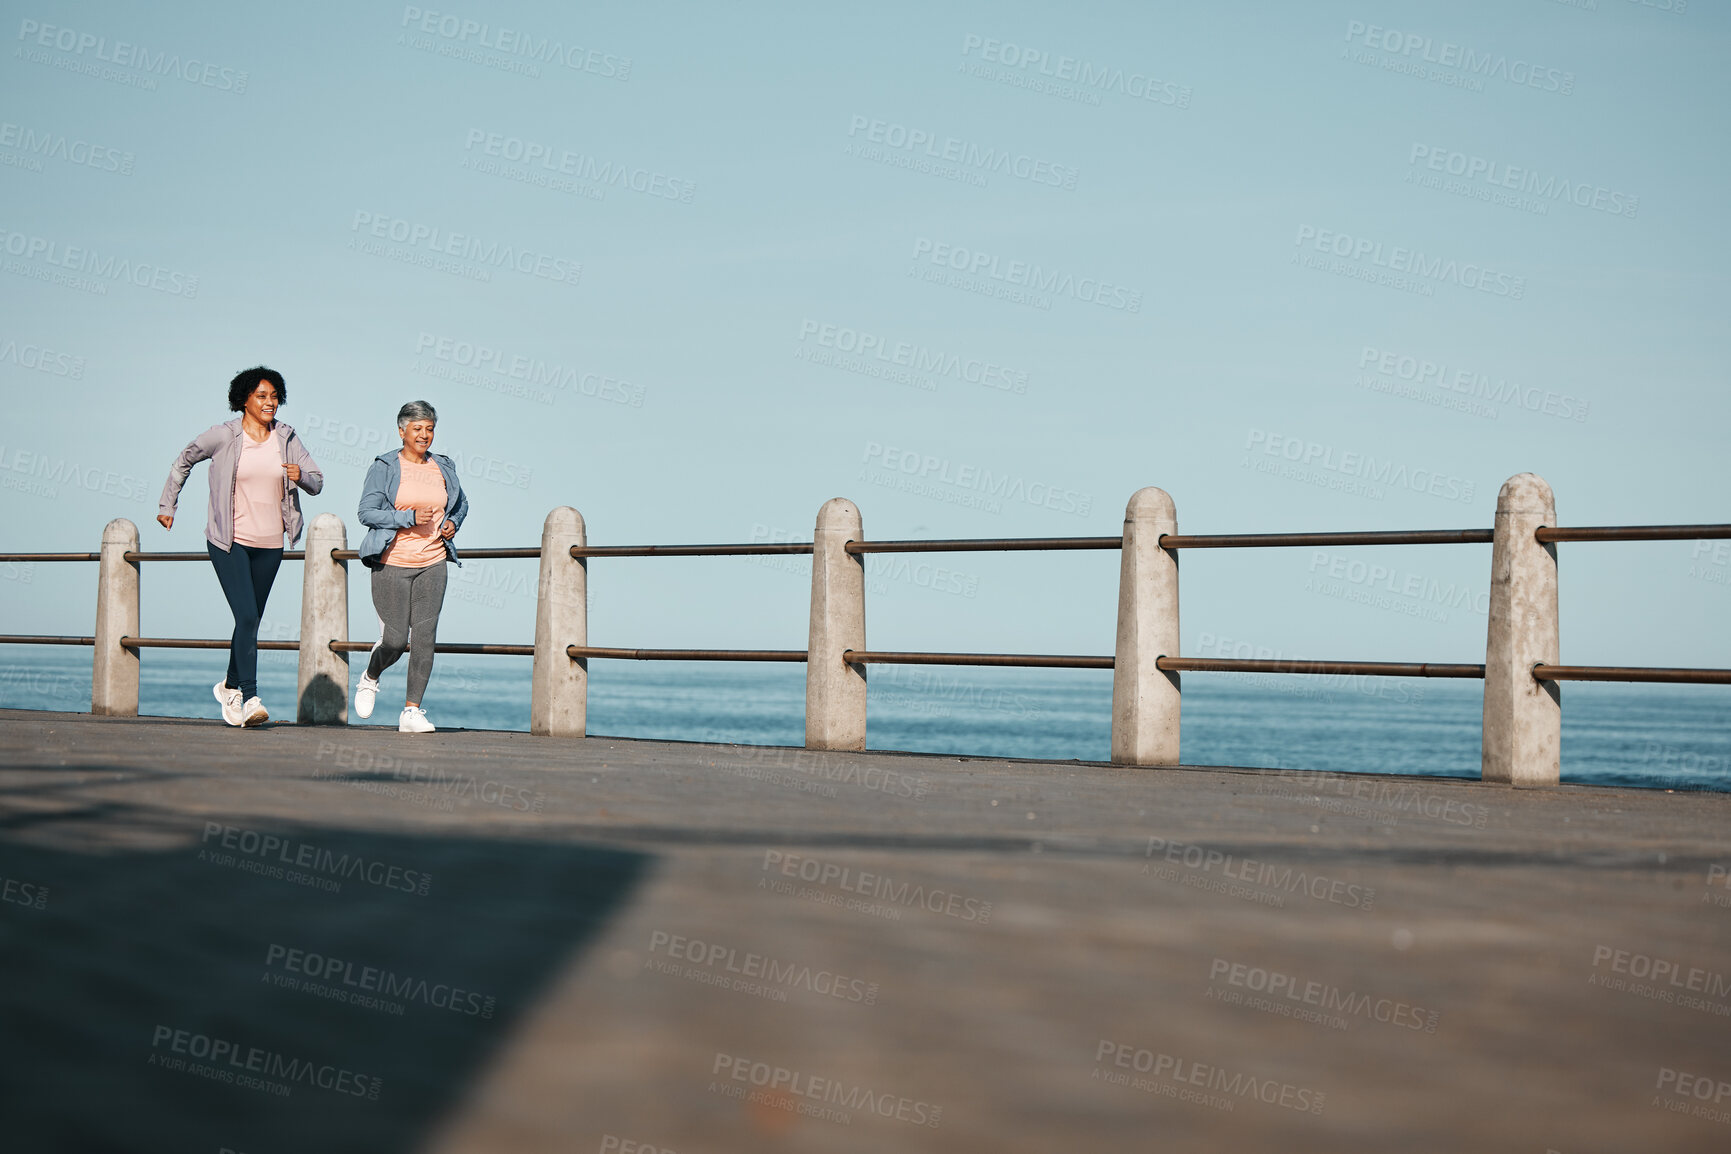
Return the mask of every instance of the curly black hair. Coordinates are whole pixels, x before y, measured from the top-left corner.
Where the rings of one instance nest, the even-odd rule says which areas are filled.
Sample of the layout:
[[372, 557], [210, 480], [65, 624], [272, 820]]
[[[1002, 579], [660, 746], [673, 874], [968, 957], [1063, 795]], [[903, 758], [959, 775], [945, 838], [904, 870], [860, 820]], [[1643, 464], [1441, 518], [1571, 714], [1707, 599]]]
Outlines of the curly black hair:
[[239, 412], [244, 409], [246, 399], [259, 384], [267, 381], [273, 385], [279, 406], [287, 402], [286, 385], [282, 374], [263, 366], [257, 366], [238, 373], [229, 384], [228, 401], [231, 411]]

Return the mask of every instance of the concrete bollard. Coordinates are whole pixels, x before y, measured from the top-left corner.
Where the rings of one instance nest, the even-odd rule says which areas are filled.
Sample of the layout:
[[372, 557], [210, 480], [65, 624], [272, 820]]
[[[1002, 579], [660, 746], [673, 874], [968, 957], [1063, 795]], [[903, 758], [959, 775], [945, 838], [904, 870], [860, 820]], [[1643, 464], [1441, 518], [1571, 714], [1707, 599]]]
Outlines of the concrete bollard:
[[1164, 490], [1151, 486], [1137, 491], [1128, 502], [1124, 523], [1113, 685], [1111, 761], [1136, 766], [1177, 765], [1180, 761], [1180, 674], [1157, 669], [1157, 658], [1180, 655], [1177, 553], [1159, 546], [1160, 535], [1177, 532], [1174, 501]]
[[541, 544], [532, 681], [530, 732], [536, 735], [581, 738], [586, 735], [587, 659], [573, 659], [565, 652], [568, 645], [587, 646], [587, 605], [586, 560], [570, 556], [569, 548], [587, 544], [584, 519], [576, 509], [563, 505], [551, 511], [545, 519]]
[[138, 716], [139, 684], [139, 653], [120, 646], [121, 637], [140, 637], [140, 575], [138, 563], [126, 561], [124, 553], [139, 551], [139, 530], [132, 521], [119, 517], [105, 525], [99, 557], [98, 596], [94, 636], [91, 712], [95, 715], [134, 717]]
[[1557, 785], [1560, 778], [1560, 686], [1555, 682], [1539, 682], [1530, 672], [1536, 664], [1556, 664], [1559, 660], [1558, 578], [1555, 545], [1537, 542], [1534, 530], [1557, 523], [1553, 492], [1542, 478], [1525, 472], [1509, 479], [1500, 489], [1495, 517], [1487, 636], [1481, 779], [1521, 786]]
[[863, 750], [866, 742], [867, 687], [865, 666], [846, 664], [841, 657], [848, 650], [865, 650], [864, 557], [848, 554], [844, 547], [849, 540], [863, 540], [861, 515], [856, 505], [843, 497], [827, 500], [818, 513], [814, 534], [806, 693], [806, 749]]
[[348, 724], [349, 654], [330, 650], [331, 641], [348, 641], [348, 563], [332, 558], [332, 550], [347, 549], [344, 520], [332, 512], [323, 512], [313, 519], [306, 536], [297, 682], [297, 723], [304, 725], [344, 725]]

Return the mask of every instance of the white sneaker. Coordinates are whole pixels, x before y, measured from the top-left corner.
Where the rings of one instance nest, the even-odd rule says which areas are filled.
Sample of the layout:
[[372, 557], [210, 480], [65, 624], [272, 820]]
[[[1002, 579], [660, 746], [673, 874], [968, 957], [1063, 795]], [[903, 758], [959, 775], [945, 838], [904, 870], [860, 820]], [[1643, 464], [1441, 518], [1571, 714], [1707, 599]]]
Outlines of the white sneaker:
[[243, 697], [240, 690], [228, 687], [225, 680], [217, 683], [213, 688], [215, 696], [222, 708], [222, 718], [229, 725], [239, 727], [243, 725], [242, 716]]
[[400, 715], [399, 726], [399, 732], [410, 733], [428, 733], [436, 731], [435, 727], [427, 718], [424, 712], [420, 707], [406, 706]]
[[355, 711], [357, 716], [362, 719], [370, 718], [373, 712], [376, 695], [379, 687], [378, 681], [372, 679], [363, 673], [359, 680], [355, 693]]
[[269, 714], [258, 697], [254, 696], [246, 700], [242, 709], [243, 719], [242, 724], [247, 727], [254, 727], [260, 725], [269, 720]]

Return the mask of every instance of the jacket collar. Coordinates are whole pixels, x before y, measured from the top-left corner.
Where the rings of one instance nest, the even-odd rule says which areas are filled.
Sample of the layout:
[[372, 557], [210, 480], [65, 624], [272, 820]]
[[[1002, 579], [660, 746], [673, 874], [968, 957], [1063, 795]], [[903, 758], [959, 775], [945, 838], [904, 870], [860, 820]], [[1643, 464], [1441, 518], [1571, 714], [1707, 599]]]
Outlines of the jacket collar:
[[[400, 468], [402, 462], [400, 456], [400, 450], [392, 450], [377, 456], [376, 460], [391, 466]], [[442, 462], [451, 463], [451, 459], [446, 455], [428, 451], [428, 461], [437, 465]]]
[[[230, 430], [233, 437], [238, 438], [244, 435], [244, 414], [223, 423]], [[274, 419], [270, 430], [271, 436], [285, 437], [293, 430], [279, 419]]]

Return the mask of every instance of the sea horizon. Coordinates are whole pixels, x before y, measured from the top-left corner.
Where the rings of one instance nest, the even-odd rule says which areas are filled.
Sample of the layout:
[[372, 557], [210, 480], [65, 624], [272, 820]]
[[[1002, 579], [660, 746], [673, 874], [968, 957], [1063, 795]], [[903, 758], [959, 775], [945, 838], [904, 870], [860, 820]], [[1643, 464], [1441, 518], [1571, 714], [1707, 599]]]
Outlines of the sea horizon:
[[[1181, 764], [1306, 772], [1478, 778], [1482, 690], [1478, 681], [1383, 677], [1185, 674]], [[925, 754], [1108, 763], [1112, 674], [1098, 670], [1020, 670], [880, 665], [869, 672], [867, 749]], [[589, 672], [588, 732], [591, 736], [795, 748], [803, 747], [804, 669], [801, 665], [593, 660]], [[1731, 719], [1718, 702], [1717, 686], [1576, 684], [1564, 688], [1561, 780], [1566, 783], [1731, 793]], [[439, 657], [423, 705], [434, 724], [446, 729], [528, 731], [530, 664], [528, 657]], [[88, 711], [91, 658], [83, 648], [13, 646], [0, 670], [0, 708]], [[151, 652], [143, 659], [139, 715], [215, 719], [221, 716], [210, 687], [226, 670], [225, 652]], [[259, 655], [260, 695], [276, 723], [294, 721], [296, 654], [273, 650]], [[350, 658], [351, 726], [395, 726], [407, 676], [401, 664], [384, 675], [374, 717], [364, 722], [352, 716], [352, 688], [362, 666]]]

